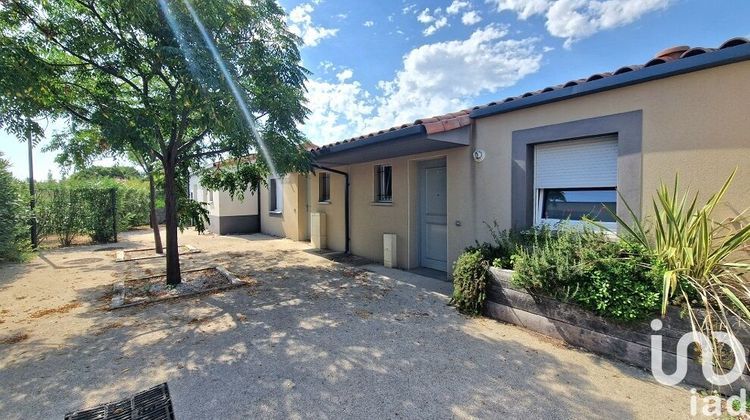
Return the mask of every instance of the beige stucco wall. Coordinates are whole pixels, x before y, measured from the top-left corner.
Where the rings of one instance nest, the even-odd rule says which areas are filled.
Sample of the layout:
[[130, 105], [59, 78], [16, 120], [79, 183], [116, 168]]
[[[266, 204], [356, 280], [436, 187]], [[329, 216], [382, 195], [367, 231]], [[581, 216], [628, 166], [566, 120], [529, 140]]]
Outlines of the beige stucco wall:
[[[511, 160], [512, 135], [514, 131], [596, 117], [641, 110], [643, 115], [642, 162], [642, 210], [648, 215], [652, 196], [662, 179], [670, 183], [678, 172], [683, 186], [689, 185], [704, 198], [715, 191], [734, 168], [739, 167], [737, 177], [726, 197], [729, 205], [721, 209], [722, 215], [733, 215], [750, 205], [750, 119], [747, 113], [750, 106], [750, 62], [743, 62], [480, 119], [474, 121], [471, 146], [335, 168], [350, 173], [351, 193], [351, 250], [353, 254], [382, 262], [382, 234], [395, 232], [398, 236], [398, 267], [411, 268], [418, 266], [418, 237], [416, 207], [418, 197], [417, 168], [420, 160], [444, 157], [447, 163], [448, 222], [448, 263], [449, 267], [465, 247], [490, 238], [485, 222], [497, 221], [503, 229], [511, 226]], [[329, 248], [342, 251], [345, 245], [343, 197], [344, 193], [344, 176], [332, 174], [331, 204], [319, 204], [317, 175], [311, 175], [310, 183], [302, 176], [290, 175], [285, 185], [285, 205], [283, 218], [269, 217], [267, 210], [267, 189], [263, 193], [263, 232], [303, 240], [307, 232], [305, 223], [309, 220], [305, 191], [308, 184], [311, 196], [309, 211], [326, 212]], [[373, 204], [375, 164], [393, 165], [393, 205]], [[475, 163], [470, 154], [476, 148], [484, 149], [488, 154], [483, 162]]]
[[[661, 181], [672, 182], [676, 172], [680, 175], [682, 185], [701, 192], [703, 197], [717, 190], [735, 167], [739, 168], [736, 180], [726, 196], [729, 206], [723, 209], [723, 214], [728, 215], [750, 206], [750, 119], [747, 112], [750, 107], [750, 62], [742, 62], [541, 106], [475, 120], [475, 145], [488, 153], [485, 161], [475, 165], [475, 178], [468, 183], [476, 190], [477, 204], [473, 224], [478, 240], [488, 239], [488, 233], [482, 222], [496, 220], [504, 227], [509, 227], [511, 222], [511, 143], [513, 131], [601, 116], [639, 110], [643, 112], [642, 165], [642, 210], [648, 215], [652, 196]], [[470, 196], [461, 194], [450, 199], [469, 200]], [[465, 241], [463, 245], [468, 245], [473, 241]]]
[[321, 171], [317, 171], [308, 175], [309, 177], [309, 208], [310, 213], [317, 212], [326, 214], [327, 236], [327, 244], [329, 249], [337, 251], [345, 251], [345, 213], [344, 209], [345, 187], [345, 178], [342, 174], [330, 173], [330, 199], [328, 203], [319, 202], [319, 175]]
[[[464, 184], [471, 161], [470, 148], [462, 147], [456, 149], [413, 155], [346, 166], [341, 166], [334, 168], [348, 173], [350, 178], [350, 205], [351, 253], [380, 262], [383, 260], [383, 233], [397, 233], [397, 262], [399, 268], [413, 268], [418, 266], [417, 200], [419, 195], [417, 176], [418, 162], [427, 160], [445, 158], [447, 163], [448, 225], [448, 262], [454, 260], [461, 248], [454, 242], [463, 236], [460, 231], [464, 228], [456, 227], [456, 221], [461, 222], [468, 205], [449, 198], [459, 190], [465, 188]], [[318, 186], [317, 175], [313, 175], [311, 186], [313, 202], [310, 210], [327, 213], [327, 228], [329, 248], [341, 251], [345, 249], [344, 198], [344, 176], [332, 173], [331, 182], [331, 204], [318, 204]], [[392, 204], [374, 203], [374, 167], [381, 164], [391, 165], [393, 169]]]
[[261, 232], [267, 234], [281, 237], [285, 237], [294, 240], [300, 240], [304, 239], [304, 233], [307, 225], [306, 205], [306, 181], [304, 175], [296, 174], [288, 174], [282, 178], [283, 194], [283, 211], [279, 214], [271, 214], [269, 211], [269, 189], [266, 187], [261, 188]]

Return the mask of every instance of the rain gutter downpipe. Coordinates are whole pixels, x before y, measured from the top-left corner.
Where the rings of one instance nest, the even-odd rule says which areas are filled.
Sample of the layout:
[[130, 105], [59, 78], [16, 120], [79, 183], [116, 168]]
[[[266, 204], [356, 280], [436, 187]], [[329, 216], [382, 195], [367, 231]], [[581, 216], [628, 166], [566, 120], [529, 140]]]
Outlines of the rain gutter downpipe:
[[337, 174], [345, 176], [345, 200], [344, 204], [345, 218], [345, 253], [348, 254], [350, 253], [350, 210], [349, 199], [350, 191], [349, 174], [346, 172], [330, 168], [315, 164], [311, 165], [315, 168]]

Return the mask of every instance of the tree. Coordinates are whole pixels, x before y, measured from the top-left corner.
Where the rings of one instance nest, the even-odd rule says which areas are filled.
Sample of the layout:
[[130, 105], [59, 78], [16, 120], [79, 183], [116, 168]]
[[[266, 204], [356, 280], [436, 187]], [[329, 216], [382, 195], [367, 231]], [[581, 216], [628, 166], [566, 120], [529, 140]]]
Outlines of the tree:
[[16, 261], [22, 258], [24, 252], [29, 249], [28, 233], [26, 223], [28, 210], [24, 201], [22, 192], [23, 188], [22, 183], [16, 180], [9, 171], [10, 165], [0, 152], [0, 203], [4, 203], [0, 207], [0, 262], [7, 261]]
[[0, 44], [25, 59], [29, 68], [41, 70], [38, 82], [45, 84], [43, 93], [28, 92], [26, 101], [66, 113], [75, 128], [99, 130], [106, 142], [102, 147], [119, 152], [131, 150], [156, 158], [163, 168], [166, 212], [167, 284], [177, 284], [181, 281], [178, 248], [178, 179], [187, 166], [198, 166], [201, 160], [220, 157], [239, 158], [257, 150], [261, 158], [252, 163], [264, 173], [308, 170], [307, 155], [301, 146], [305, 140], [298, 128], [309, 112], [304, 105], [306, 70], [300, 65], [299, 38], [288, 31], [283, 10], [274, 0], [230, 0], [219, 2], [208, 0], [61, 0], [50, 2], [7, 0], [0, 8]]
[[122, 166], [118, 165], [112, 166], [102, 166], [93, 165], [78, 169], [70, 176], [70, 179], [85, 180], [89, 180], [103, 178], [110, 178], [122, 180], [143, 179], [143, 174], [139, 172], [136, 168], [129, 166]]
[[113, 150], [107, 146], [109, 142], [104, 138], [98, 128], [80, 129], [76, 127], [68, 131], [56, 134], [49, 145], [45, 149], [49, 151], [59, 150], [60, 152], [56, 158], [57, 163], [65, 167], [75, 167], [76, 171], [71, 178], [88, 179], [94, 177], [131, 178], [140, 178], [141, 176], [135, 168], [114, 166], [110, 167], [91, 166], [91, 162], [97, 158], [106, 157], [126, 157], [131, 161], [136, 163], [145, 173], [149, 183], [149, 219], [154, 238], [155, 252], [163, 255], [163, 248], [156, 210], [156, 189], [154, 176], [158, 162], [154, 155], [148, 151], [128, 144], [119, 145], [127, 150]]

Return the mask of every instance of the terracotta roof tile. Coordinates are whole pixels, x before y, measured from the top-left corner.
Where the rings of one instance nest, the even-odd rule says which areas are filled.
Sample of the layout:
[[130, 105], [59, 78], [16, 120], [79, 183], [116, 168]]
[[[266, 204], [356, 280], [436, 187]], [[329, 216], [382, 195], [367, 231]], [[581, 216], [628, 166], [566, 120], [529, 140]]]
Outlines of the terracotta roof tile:
[[[361, 140], [385, 133], [407, 128], [417, 125], [423, 125], [428, 134], [447, 131], [463, 127], [472, 124], [469, 115], [470, 111], [488, 107], [550, 92], [599, 80], [620, 75], [625, 73], [636, 72], [644, 68], [656, 66], [669, 62], [715, 51], [717, 48], [694, 47], [684, 46], [675, 46], [658, 52], [653, 58], [644, 64], [638, 64], [620, 67], [613, 72], [605, 72], [593, 74], [588, 77], [569, 81], [563, 84], [552, 86], [539, 90], [525, 93], [520, 96], [506, 98], [501, 101], [494, 101], [487, 104], [474, 106], [471, 110], [465, 110], [426, 118], [418, 119], [412, 123], [407, 123], [376, 132], [340, 141], [324, 146], [313, 149], [312, 152], [320, 152], [332, 146]], [[725, 49], [750, 43], [747, 38], [737, 37], [726, 41], [717, 49]]]

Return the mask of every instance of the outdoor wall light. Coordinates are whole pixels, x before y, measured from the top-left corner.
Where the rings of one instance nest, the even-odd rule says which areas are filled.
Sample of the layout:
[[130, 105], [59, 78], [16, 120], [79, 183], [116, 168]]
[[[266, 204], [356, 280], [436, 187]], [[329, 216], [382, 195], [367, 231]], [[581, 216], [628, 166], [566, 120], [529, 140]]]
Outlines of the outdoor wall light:
[[484, 160], [486, 155], [486, 152], [482, 149], [475, 149], [473, 153], [473, 158], [475, 162], [480, 162]]

